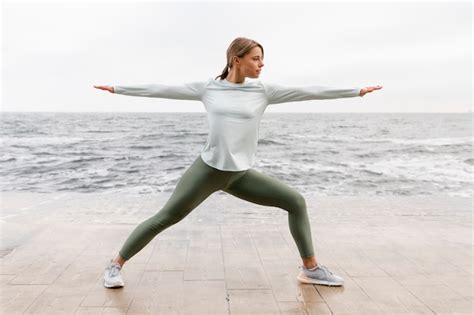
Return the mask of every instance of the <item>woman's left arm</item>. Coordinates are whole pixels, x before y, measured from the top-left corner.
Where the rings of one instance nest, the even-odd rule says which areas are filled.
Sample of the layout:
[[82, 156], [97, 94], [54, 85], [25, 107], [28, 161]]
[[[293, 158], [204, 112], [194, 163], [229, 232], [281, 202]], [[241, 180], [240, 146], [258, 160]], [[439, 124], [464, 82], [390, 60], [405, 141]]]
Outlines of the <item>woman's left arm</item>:
[[279, 84], [269, 83], [264, 83], [264, 86], [268, 101], [268, 104], [274, 104], [288, 102], [294, 102], [311, 100], [332, 99], [362, 96], [369, 92], [371, 92], [376, 89], [380, 89], [382, 86], [361, 88], [359, 87], [353, 87], [341, 88], [337, 87], [316, 85], [304, 86], [284, 86]]

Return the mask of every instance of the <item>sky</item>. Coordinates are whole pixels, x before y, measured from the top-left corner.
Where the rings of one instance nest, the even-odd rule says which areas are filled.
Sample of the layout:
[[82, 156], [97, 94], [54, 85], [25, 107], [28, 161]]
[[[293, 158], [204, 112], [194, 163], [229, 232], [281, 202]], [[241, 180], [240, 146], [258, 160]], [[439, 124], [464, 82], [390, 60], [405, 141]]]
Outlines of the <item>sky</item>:
[[267, 107], [267, 112], [472, 112], [472, 2], [432, 2], [428, 1], [368, 2], [241, 2], [113, 2], [31, 2], [3, 1], [2, 6], [2, 52], [1, 111], [14, 112], [206, 112], [200, 101], [177, 100], [119, 95], [96, 89], [92, 85], [129, 85], [154, 83], [179, 84], [207, 79], [219, 75], [226, 64], [226, 50], [234, 38], [242, 36], [256, 40], [264, 47], [264, 66], [259, 80], [292, 86], [309, 85], [322, 85], [338, 87], [361, 87], [383, 85], [382, 89], [360, 97], [275, 104]]

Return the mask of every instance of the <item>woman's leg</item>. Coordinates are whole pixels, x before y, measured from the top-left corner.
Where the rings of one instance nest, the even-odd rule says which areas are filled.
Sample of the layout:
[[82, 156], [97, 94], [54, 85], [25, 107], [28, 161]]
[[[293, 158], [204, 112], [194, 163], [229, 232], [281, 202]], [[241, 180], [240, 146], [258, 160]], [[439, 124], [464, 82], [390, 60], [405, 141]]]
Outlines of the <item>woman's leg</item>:
[[160, 211], [153, 216], [138, 225], [125, 242], [114, 261], [122, 265], [144, 247], [158, 234], [164, 230], [180, 221], [210, 195], [224, 186], [226, 174], [222, 172], [217, 172], [206, 164], [198, 157], [190, 167], [183, 174], [169, 199]]
[[249, 169], [246, 173], [223, 190], [228, 193], [240, 198], [260, 205], [273, 206], [281, 208], [288, 212], [289, 229], [295, 241], [301, 257], [305, 266], [312, 267], [317, 264], [314, 254], [310, 224], [307, 212], [305, 199], [300, 193], [283, 182], [253, 169]]

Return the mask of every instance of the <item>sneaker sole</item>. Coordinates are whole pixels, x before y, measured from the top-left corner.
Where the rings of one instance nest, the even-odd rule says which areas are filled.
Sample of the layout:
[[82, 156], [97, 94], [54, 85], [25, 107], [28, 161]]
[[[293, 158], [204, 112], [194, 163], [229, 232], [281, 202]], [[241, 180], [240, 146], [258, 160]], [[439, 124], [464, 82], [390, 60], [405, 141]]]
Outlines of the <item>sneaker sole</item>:
[[104, 287], [109, 288], [119, 288], [124, 287], [124, 284], [110, 284], [105, 282], [103, 283]]
[[322, 280], [313, 279], [300, 274], [300, 275], [297, 276], [297, 279], [301, 282], [307, 284], [316, 284], [330, 286], [343, 286], [343, 283], [338, 283], [330, 282]]

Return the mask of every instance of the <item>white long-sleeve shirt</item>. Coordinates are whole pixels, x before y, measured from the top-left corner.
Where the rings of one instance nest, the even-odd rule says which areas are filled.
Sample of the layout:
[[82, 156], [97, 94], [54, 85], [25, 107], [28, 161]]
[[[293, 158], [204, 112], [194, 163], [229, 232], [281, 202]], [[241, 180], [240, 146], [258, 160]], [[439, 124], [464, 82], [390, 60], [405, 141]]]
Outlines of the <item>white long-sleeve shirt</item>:
[[255, 163], [260, 121], [265, 110], [268, 105], [286, 102], [342, 98], [359, 96], [361, 88], [357, 87], [340, 88], [316, 85], [300, 86], [285, 86], [278, 84], [263, 82], [259, 80], [250, 81], [246, 80], [242, 83], [233, 83], [226, 79], [220, 80], [209, 78], [208, 80], [191, 82], [178, 85], [152, 84], [145, 84], [129, 86], [114, 86], [115, 93], [124, 95], [200, 101], [204, 104], [207, 114], [210, 130], [207, 140], [201, 151], [201, 156], [205, 163], [214, 168], [224, 171], [239, 171], [251, 168]]

